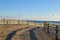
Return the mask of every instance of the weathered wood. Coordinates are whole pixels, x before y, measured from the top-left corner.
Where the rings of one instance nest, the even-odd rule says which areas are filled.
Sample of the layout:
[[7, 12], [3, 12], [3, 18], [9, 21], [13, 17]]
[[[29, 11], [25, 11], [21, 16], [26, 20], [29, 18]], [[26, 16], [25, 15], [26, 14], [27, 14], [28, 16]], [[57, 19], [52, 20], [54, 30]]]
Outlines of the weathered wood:
[[8, 25], [8, 20], [6, 20], [6, 21]]
[[19, 25], [19, 21], [18, 19], [18, 23]]
[[47, 33], [49, 33], [49, 22], [47, 25]]
[[43, 28], [45, 31], [45, 21], [44, 24], [44, 28]]
[[55, 37], [56, 39], [54, 40], [58, 40], [58, 25], [56, 25], [56, 32]]

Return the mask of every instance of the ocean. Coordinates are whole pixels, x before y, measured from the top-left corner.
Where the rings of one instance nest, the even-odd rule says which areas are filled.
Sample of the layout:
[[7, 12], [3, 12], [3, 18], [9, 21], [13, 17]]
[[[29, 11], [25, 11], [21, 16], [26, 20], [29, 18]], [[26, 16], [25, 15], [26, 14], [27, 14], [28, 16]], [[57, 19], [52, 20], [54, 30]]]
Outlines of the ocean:
[[[48, 23], [53, 24], [60, 24], [60, 21], [47, 21]], [[29, 22], [35, 22], [41, 24], [45, 22], [46, 21], [41, 21], [29, 20]]]

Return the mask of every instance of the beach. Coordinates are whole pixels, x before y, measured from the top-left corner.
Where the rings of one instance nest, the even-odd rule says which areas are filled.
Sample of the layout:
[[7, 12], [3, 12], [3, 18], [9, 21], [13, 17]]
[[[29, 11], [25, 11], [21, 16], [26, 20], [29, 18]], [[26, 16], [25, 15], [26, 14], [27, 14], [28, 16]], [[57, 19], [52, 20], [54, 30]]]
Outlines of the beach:
[[[45, 32], [47, 32], [47, 26], [46, 27], [45, 30], [43, 29], [44, 28], [44, 24], [35, 23], [35, 22], [27, 22], [27, 21], [24, 21], [22, 22], [22, 20], [21, 21], [10, 21], [10, 22], [8, 21], [8, 24], [7, 24], [7, 21], [5, 21], [6, 23], [2, 23], [2, 24], [0, 24], [0, 40], [40, 40], [41, 39], [41, 40], [46, 40], [47, 39], [47, 40], [54, 40], [55, 39], [55, 28], [56, 26], [54, 24], [51, 24], [49, 25], [49, 34]], [[58, 35], [58, 37], [60, 35], [60, 31]], [[19, 36], [19, 35], [21, 35]], [[31, 36], [31, 35], [33, 35]], [[34, 36], [32, 37], [32, 36]], [[47, 38], [47, 37], [49, 37]], [[44, 31], [43, 30], [44, 30]], [[59, 38], [60, 38], [60, 37]], [[48, 39], [49, 38], [49, 39]]]

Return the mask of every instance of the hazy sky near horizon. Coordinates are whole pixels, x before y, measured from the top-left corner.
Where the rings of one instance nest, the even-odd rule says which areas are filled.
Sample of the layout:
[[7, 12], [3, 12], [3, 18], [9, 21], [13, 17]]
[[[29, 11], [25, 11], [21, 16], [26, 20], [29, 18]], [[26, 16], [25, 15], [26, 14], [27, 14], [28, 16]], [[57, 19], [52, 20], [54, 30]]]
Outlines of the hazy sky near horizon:
[[5, 17], [6, 19], [7, 16], [11, 18], [12, 17], [13, 18], [17, 18], [21, 17], [21, 19], [26, 19], [39, 20], [60, 20], [60, 0], [0, 0], [0, 17]]

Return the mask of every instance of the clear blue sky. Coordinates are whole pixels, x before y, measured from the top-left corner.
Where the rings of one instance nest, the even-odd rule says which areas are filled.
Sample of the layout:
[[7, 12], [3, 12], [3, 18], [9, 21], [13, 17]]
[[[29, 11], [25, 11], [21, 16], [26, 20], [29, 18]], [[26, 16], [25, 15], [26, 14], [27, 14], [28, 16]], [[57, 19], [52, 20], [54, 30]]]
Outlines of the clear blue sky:
[[5, 16], [9, 15], [14, 16], [18, 15], [27, 16], [38, 16], [36, 17], [41, 16], [43, 15], [44, 17], [44, 15], [55, 14], [57, 13], [58, 15], [60, 12], [60, 0], [0, 0], [0, 16]]

